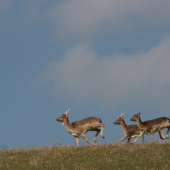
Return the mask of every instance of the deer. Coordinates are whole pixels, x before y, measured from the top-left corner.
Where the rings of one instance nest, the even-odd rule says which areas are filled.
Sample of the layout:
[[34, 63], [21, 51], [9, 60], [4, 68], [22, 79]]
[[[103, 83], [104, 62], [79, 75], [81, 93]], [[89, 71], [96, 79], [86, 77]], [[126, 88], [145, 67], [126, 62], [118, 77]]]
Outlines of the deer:
[[[68, 109], [63, 115], [56, 119], [56, 121], [62, 122], [63, 125], [66, 131], [67, 131], [76, 138], [77, 148], [79, 145], [79, 137], [81, 137], [87, 142], [93, 145], [93, 146], [97, 146], [97, 145], [89, 141], [85, 135], [86, 132], [91, 131], [95, 131], [97, 132], [93, 139], [96, 143], [96, 139], [99, 133], [102, 138], [104, 138], [103, 134], [104, 126], [105, 126], [102, 122], [100, 118], [90, 117], [77, 121], [74, 122], [70, 124], [68, 118], [70, 109]], [[101, 129], [98, 129], [98, 127], [101, 127]], [[100, 132], [101, 130], [101, 134]]]
[[[134, 116], [129, 120], [134, 121], [135, 121], [137, 126], [138, 126], [141, 132], [140, 133], [138, 136], [132, 143], [135, 143], [139, 137], [145, 133], [150, 133], [153, 141], [154, 143], [154, 134], [155, 132], [159, 132], [159, 135], [162, 140], [167, 139], [169, 138], [168, 134], [170, 129], [170, 119], [166, 117], [162, 117], [155, 119], [142, 122], [140, 118], [140, 114], [142, 113], [137, 113], [139, 114], [134, 114]], [[166, 135], [166, 137], [164, 137], [162, 130], [163, 129], [165, 128], [168, 128]]]
[[[128, 143], [130, 142], [131, 138], [135, 138], [139, 136], [140, 132], [140, 130], [137, 125], [126, 125], [126, 124], [123, 118], [124, 113], [122, 113], [120, 117], [117, 117], [117, 120], [112, 124], [117, 125], [119, 125], [122, 131], [124, 132], [125, 136], [115, 143], [112, 144], [114, 145], [126, 139], [128, 139], [127, 142]], [[142, 136], [142, 143], [144, 143], [144, 133]]]

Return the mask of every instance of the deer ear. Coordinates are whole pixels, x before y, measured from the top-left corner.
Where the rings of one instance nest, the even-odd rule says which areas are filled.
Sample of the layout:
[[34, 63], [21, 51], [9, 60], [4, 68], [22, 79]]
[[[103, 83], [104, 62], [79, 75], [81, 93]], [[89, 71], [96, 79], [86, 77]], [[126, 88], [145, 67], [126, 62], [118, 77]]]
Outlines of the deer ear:
[[141, 113], [138, 113], [138, 115], [139, 117]]
[[121, 117], [123, 117], [124, 113], [121, 113]]

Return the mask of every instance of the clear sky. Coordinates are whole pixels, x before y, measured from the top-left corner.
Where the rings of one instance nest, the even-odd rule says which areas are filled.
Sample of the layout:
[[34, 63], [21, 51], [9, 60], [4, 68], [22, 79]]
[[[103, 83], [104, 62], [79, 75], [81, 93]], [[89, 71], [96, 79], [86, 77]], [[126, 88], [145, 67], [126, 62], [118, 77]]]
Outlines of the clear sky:
[[[9, 145], [13, 148], [22, 147], [44, 145], [54, 145], [59, 142], [63, 145], [72, 145], [76, 144], [76, 139], [65, 130], [60, 122], [56, 122], [56, 118], [60, 117], [69, 107], [70, 111], [69, 122], [77, 121], [90, 116], [99, 117], [105, 125], [104, 133], [105, 139], [98, 136], [98, 142], [103, 143], [116, 141], [125, 135], [118, 126], [112, 124], [124, 112], [124, 121], [128, 124], [135, 124], [129, 120], [134, 115], [132, 114], [141, 112], [141, 118], [143, 121], [152, 119], [163, 116], [170, 117], [170, 4], [170, 0], [128, 0], [46, 0], [0, 0], [0, 116], [0, 145]], [[91, 142], [95, 132], [88, 132], [87, 136]], [[149, 134], [144, 138], [148, 141], [152, 141]], [[85, 143], [84, 139], [80, 139], [80, 144]], [[159, 140], [158, 134], [155, 134], [156, 139]]]

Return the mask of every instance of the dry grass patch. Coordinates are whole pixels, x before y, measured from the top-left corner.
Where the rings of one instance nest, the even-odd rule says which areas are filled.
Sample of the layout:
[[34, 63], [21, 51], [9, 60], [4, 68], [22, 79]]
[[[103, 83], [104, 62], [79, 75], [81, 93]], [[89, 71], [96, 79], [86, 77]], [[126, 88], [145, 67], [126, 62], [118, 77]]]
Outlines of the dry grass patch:
[[118, 144], [114, 146], [109, 144], [101, 145], [97, 147], [89, 146], [75, 147], [71, 146], [67, 147], [48, 147], [25, 149], [0, 151], [0, 170], [11, 169], [9, 170], [45, 169], [74, 170], [89, 170], [125, 169], [154, 169], [152, 170], [160, 169], [158, 170], [170, 169], [170, 143], [156, 143], [138, 144]]

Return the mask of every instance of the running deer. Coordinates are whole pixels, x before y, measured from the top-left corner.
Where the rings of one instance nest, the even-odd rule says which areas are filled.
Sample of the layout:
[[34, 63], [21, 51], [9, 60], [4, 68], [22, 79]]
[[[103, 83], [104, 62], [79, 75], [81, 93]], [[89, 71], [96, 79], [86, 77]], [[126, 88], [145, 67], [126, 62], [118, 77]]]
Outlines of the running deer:
[[[116, 124], [114, 125], [118, 124], [123, 132], [124, 132], [125, 136], [115, 143], [113, 145], [118, 143], [126, 139], [128, 139], [127, 142], [128, 143], [130, 142], [131, 138], [135, 138], [139, 136], [140, 132], [140, 130], [137, 125], [126, 125], [126, 124], [123, 118], [124, 113], [122, 114], [121, 115], [121, 116], [117, 118], [117, 120], [112, 124]], [[144, 133], [142, 136], [142, 143], [144, 143]]]
[[[150, 133], [153, 140], [154, 143], [154, 134], [155, 132], [159, 132], [159, 135], [162, 140], [167, 139], [169, 138], [168, 134], [170, 129], [170, 119], [166, 117], [161, 117], [156, 119], [150, 120], [143, 122], [141, 121], [140, 117], [140, 113], [136, 114], [134, 114], [134, 116], [129, 120], [134, 121], [135, 121], [137, 126], [138, 126], [141, 131], [137, 138], [131, 143], [135, 143], [138, 138], [145, 133]], [[167, 133], [165, 138], [162, 131], [162, 129], [164, 129], [165, 128], [168, 128]]]
[[[89, 141], [84, 134], [89, 131], [95, 131], [97, 132], [93, 139], [96, 143], [96, 139], [99, 133], [102, 138], [104, 138], [103, 133], [104, 128], [104, 124], [102, 122], [100, 118], [90, 117], [83, 119], [79, 121], [76, 121], [70, 124], [68, 119], [69, 113], [69, 109], [67, 109], [65, 114], [64, 114], [55, 121], [64, 122], [62, 123], [66, 131], [67, 131], [76, 138], [77, 146], [78, 148], [79, 144], [79, 136], [80, 136], [87, 142], [93, 145], [93, 146], [97, 146], [97, 145]], [[98, 127], [101, 127], [101, 129], [98, 129]], [[100, 132], [101, 130], [101, 134]]]

